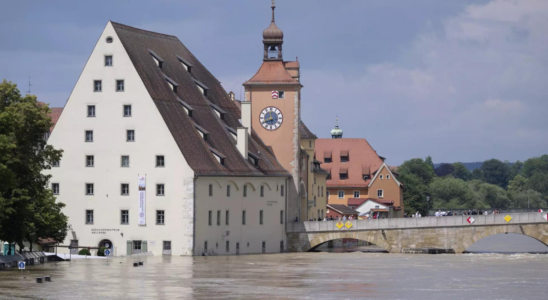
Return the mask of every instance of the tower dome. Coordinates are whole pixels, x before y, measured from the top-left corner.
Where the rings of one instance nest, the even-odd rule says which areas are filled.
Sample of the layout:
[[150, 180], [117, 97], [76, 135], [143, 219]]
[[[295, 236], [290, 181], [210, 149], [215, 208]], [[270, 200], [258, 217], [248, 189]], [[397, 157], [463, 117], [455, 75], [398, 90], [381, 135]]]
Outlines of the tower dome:
[[338, 123], [338, 118], [336, 118], [336, 123], [335, 128], [331, 130], [331, 135], [333, 139], [335, 139], [342, 138], [343, 134], [343, 130], [339, 128]]
[[275, 2], [276, 1], [272, 0], [272, 19], [270, 25], [263, 32], [264, 56], [264, 60], [282, 60], [282, 54], [283, 34], [282, 30], [278, 28], [275, 22]]

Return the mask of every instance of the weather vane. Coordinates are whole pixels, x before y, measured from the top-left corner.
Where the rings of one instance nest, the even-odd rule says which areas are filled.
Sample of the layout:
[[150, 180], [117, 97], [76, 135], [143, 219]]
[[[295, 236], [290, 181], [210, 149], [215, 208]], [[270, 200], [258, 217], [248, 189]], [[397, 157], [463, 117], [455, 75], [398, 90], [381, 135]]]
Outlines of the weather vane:
[[270, 1], [272, 2], [272, 6], [275, 6], [275, 0]]

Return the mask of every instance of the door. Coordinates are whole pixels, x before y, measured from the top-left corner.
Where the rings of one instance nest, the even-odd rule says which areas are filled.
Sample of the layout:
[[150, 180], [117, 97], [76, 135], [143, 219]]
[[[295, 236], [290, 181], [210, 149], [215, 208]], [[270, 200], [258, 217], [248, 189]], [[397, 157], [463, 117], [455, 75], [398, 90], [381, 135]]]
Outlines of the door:
[[129, 240], [127, 242], [127, 254], [128, 256], [133, 254], [133, 241]]
[[142, 245], [142, 241], [133, 241], [133, 250], [132, 254], [137, 254], [141, 253]]
[[162, 254], [165, 255], [171, 255], [171, 241], [163, 241], [163, 250]]

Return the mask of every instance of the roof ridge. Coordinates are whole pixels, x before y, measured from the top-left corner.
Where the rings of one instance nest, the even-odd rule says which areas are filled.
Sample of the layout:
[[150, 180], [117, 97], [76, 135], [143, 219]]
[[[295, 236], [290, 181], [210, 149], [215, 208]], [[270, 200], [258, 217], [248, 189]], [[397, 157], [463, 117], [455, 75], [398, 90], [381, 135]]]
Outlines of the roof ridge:
[[179, 40], [176, 36], [172, 35], [165, 34], [157, 32], [146, 30], [131, 26], [116, 22], [115, 22], [111, 20], [110, 21], [113, 25], [117, 26], [121, 29], [128, 29], [145, 34], [161, 35], [160, 36], [175, 38], [173, 39]]

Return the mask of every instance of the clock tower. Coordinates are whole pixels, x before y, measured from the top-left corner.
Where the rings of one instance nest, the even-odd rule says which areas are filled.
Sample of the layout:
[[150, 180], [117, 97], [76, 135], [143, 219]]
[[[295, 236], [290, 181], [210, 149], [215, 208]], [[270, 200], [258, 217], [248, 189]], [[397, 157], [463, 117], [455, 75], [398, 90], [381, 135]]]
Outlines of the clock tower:
[[283, 39], [283, 33], [277, 26], [275, 22], [275, 4], [272, 0], [272, 19], [270, 25], [263, 32], [263, 63], [255, 75], [243, 84], [245, 88], [245, 102], [251, 102], [251, 110], [252, 118], [251, 125], [254, 132], [258, 134], [266, 145], [271, 147], [273, 153], [284, 168], [292, 174], [293, 178], [292, 182], [288, 183], [288, 195], [291, 199], [292, 193], [294, 201], [288, 200], [288, 218], [294, 218], [298, 215], [302, 220], [300, 199], [306, 192], [306, 187], [301, 178], [305, 176], [301, 171], [299, 124], [300, 124], [300, 92], [302, 86], [299, 81], [299, 61], [284, 61], [282, 53]]

